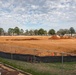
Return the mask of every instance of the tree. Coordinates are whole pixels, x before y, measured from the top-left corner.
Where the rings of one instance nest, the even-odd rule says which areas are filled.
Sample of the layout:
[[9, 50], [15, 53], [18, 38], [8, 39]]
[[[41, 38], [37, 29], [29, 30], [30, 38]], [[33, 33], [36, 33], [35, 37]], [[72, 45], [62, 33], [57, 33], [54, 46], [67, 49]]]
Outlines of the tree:
[[38, 35], [43, 35], [45, 32], [45, 30], [41, 28], [41, 29], [38, 30]]
[[44, 29], [44, 34], [47, 35], [47, 31], [45, 30]]
[[64, 34], [70, 34], [70, 30], [68, 29], [64, 29]]
[[29, 35], [29, 30], [27, 30], [29, 29], [25, 30], [25, 35]]
[[61, 29], [58, 31], [57, 32], [58, 35], [62, 35], [62, 36], [66, 34], [69, 34], [71, 32], [67, 29]]
[[73, 34], [75, 33], [75, 29], [72, 27], [68, 30], [70, 30], [71, 37], [72, 35]]
[[21, 34], [20, 33], [20, 29], [17, 27], [14, 28], [14, 33], [17, 35]]
[[29, 34], [32, 35], [34, 35], [34, 31], [33, 30], [29, 30]]
[[22, 29], [20, 29], [20, 34], [23, 35], [24, 34], [24, 30]]
[[57, 33], [58, 35], [62, 35], [62, 37], [65, 33], [64, 29], [59, 29], [59, 31], [57, 31]]
[[2, 28], [0, 28], [0, 35], [3, 35], [4, 33], [4, 29]]
[[50, 35], [55, 35], [55, 30], [54, 29], [50, 29], [48, 33]]
[[36, 30], [38, 29], [34, 30], [34, 34], [37, 35], [38, 35], [38, 30]]
[[8, 35], [14, 35], [14, 29], [13, 28], [9, 28], [8, 31]]

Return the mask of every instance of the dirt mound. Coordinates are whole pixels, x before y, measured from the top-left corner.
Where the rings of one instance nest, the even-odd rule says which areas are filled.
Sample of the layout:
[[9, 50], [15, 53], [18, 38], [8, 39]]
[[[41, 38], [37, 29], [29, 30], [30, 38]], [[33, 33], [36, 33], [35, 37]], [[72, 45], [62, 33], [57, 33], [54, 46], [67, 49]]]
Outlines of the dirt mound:
[[56, 35], [54, 35], [49, 38], [50, 39], [60, 39], [60, 36]]
[[6, 41], [21, 41], [32, 40], [39, 40], [41, 39], [34, 38], [31, 38], [27, 39], [6, 39]]
[[61, 36], [60, 39], [71, 39], [71, 37], [69, 36]]
[[72, 51], [68, 52], [70, 53], [72, 53], [76, 54], [76, 50]]
[[[40, 56], [48, 55], [52, 55], [48, 52], [42, 51], [45, 50], [51, 50], [51, 51], [55, 50], [59, 52], [70, 52], [68, 53], [72, 52], [70, 53], [76, 53], [76, 41], [75, 43], [76, 39], [60, 39], [60, 37], [56, 35], [53, 36], [23, 36], [25, 37], [17, 36], [11, 36], [7, 37], [3, 36], [5, 37], [0, 37], [0, 51], [6, 52], [10, 52], [20, 54], [34, 54], [34, 50], [32, 49], [38, 49], [38, 51], [36, 51], [36, 54]], [[33, 50], [28, 49], [26, 48], [30, 48]], [[15, 41], [11, 41], [11, 39], [13, 40]], [[7, 38], [7, 42], [6, 40]], [[58, 53], [57, 55], [59, 55]], [[42, 50], [39, 50], [40, 49]]]

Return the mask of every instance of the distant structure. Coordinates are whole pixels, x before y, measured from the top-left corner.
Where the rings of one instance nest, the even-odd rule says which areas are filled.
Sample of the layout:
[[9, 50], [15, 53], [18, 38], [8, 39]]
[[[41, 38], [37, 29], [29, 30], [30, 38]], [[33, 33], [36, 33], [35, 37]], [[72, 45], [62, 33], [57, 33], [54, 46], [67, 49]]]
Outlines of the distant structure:
[[[70, 37], [71, 35], [71, 34], [65, 34], [64, 37]], [[76, 34], [72, 34], [72, 36], [72, 37], [76, 37]]]

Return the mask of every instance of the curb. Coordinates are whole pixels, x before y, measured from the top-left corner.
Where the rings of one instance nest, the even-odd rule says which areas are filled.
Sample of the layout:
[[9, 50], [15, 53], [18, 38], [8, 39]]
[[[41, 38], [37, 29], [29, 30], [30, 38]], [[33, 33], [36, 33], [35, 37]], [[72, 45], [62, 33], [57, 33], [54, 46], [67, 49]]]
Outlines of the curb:
[[0, 63], [0, 64], [4, 64], [3, 65], [12, 69], [20, 72], [21, 73], [25, 74], [26, 75], [33, 75], [27, 72], [25, 72], [19, 69], [13, 67], [9, 65], [5, 64], [1, 62]]

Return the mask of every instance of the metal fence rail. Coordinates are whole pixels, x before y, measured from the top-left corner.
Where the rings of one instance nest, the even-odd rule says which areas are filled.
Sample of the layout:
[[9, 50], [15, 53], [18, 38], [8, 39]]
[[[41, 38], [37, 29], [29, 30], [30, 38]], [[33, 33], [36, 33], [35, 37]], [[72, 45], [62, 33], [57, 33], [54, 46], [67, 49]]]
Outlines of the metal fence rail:
[[[72, 68], [75, 67], [76, 67], [76, 65], [70, 65], [70, 69], [68, 65], [69, 64], [65, 65], [65, 62], [69, 62], [67, 63], [72, 62], [76, 62], [76, 54], [63, 52], [59, 52], [55, 50], [43, 50], [42, 52], [42, 49], [38, 49], [32, 48], [22, 47], [13, 45], [5, 44], [0, 44], [0, 57], [6, 58], [14, 60], [27, 61], [25, 62], [38, 63], [61, 63], [61, 65], [57, 65], [58, 68], [60, 68], [60, 73], [58, 74], [63, 75], [68, 75], [68, 72], [70, 72], [69, 75], [76, 75], [76, 71]], [[21, 49], [22, 53], [19, 52]], [[34, 65], [36, 64], [32, 64]]]

